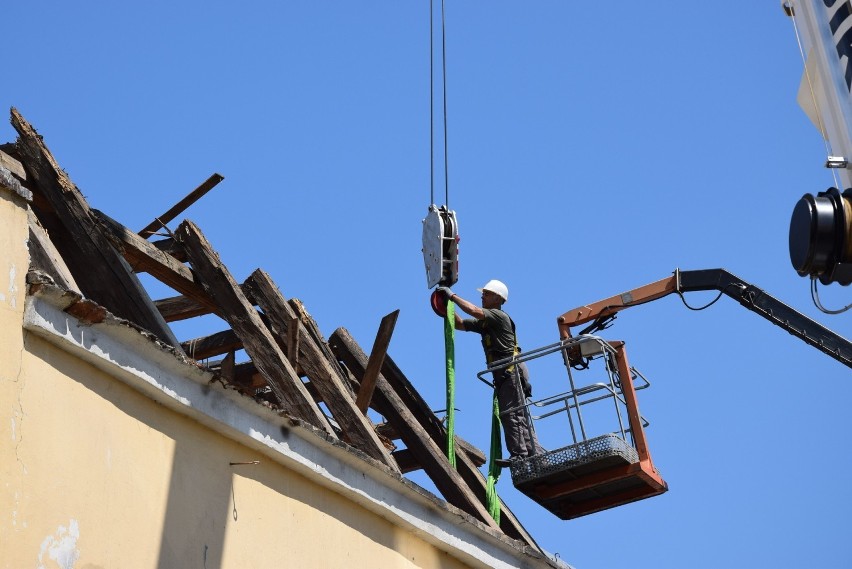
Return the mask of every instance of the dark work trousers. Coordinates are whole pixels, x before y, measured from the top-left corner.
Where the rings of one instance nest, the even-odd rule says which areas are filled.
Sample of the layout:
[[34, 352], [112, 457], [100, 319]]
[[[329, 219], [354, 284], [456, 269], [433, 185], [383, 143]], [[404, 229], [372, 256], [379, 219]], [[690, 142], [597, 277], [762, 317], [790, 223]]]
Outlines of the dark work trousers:
[[[495, 380], [501, 423], [503, 427], [506, 446], [511, 458], [531, 456], [545, 451], [539, 444], [529, 418], [527, 408], [521, 406], [525, 404], [525, 398], [517, 383], [517, 375], [513, 372], [506, 370]], [[504, 413], [508, 410], [512, 412]]]

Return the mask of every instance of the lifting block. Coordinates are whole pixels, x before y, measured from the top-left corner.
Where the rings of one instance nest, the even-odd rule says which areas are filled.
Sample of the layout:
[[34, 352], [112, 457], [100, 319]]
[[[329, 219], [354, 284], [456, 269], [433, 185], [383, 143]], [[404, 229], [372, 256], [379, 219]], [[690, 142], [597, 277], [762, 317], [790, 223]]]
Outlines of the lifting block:
[[614, 434], [608, 434], [596, 438], [527, 458], [512, 461], [511, 468], [513, 483], [519, 490], [558, 517], [565, 520], [575, 518], [664, 493], [669, 489], [649, 460], [640, 460], [637, 451], [620, 437]]

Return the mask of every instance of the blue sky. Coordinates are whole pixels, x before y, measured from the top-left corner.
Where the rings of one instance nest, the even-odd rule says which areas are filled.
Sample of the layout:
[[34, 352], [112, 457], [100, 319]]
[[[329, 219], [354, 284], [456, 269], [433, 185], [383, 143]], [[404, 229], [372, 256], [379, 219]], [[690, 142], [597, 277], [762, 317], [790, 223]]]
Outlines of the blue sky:
[[[383, 314], [401, 309], [389, 352], [434, 408], [444, 408], [442, 323], [429, 310], [419, 226], [429, 203], [429, 8], [426, 0], [365, 2], [149, 3], [14, 3], [4, 7], [4, 77], [0, 108], [17, 107], [36, 128], [93, 206], [138, 230], [214, 172], [226, 181], [188, 211], [240, 281], [258, 266], [269, 272], [286, 296], [301, 298], [326, 334], [343, 325], [368, 349]], [[832, 186], [819, 136], [794, 101], [803, 68], [791, 23], [776, 1], [673, 2], [456, 1], [447, 5], [447, 65], [450, 206], [458, 212], [462, 238], [459, 295], [477, 299], [475, 288], [494, 277], [509, 284], [509, 310], [526, 349], [558, 340], [555, 318], [569, 309], [666, 277], [674, 270], [724, 267], [847, 337], [852, 333], [849, 315], [823, 316], [811, 305], [807, 281], [791, 270], [787, 252], [787, 228], [792, 207], [802, 195]], [[671, 489], [663, 496], [569, 522], [560, 521], [516, 491], [506, 474], [497, 489], [542, 546], [580, 569], [628, 567], [847, 567], [851, 566], [848, 419], [852, 385], [847, 368], [724, 298], [705, 312], [690, 312], [673, 296], [623, 313], [605, 337], [626, 340], [632, 362], [653, 384], [639, 396], [654, 459]], [[484, 365], [476, 336], [457, 338], [457, 433], [483, 449], [488, 448], [490, 392], [474, 378]], [[212, 318], [175, 326], [182, 340], [225, 328]], [[542, 373], [532, 379], [539, 395], [561, 391], [565, 375]], [[848, 287], [822, 288], [823, 304], [835, 307], [852, 302]], [[687, 297], [696, 306], [713, 299], [710, 293]], [[5, 122], [0, 140], [13, 141], [15, 131]], [[443, 196], [443, 173], [439, 170], [437, 196]]]

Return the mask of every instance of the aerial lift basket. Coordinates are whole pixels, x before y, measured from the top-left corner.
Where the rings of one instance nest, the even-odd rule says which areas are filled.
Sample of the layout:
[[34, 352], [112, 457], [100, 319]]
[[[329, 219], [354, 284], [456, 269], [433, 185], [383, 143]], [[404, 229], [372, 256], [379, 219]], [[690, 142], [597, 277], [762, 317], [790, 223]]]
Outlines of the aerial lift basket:
[[[572, 441], [569, 445], [526, 458], [515, 459], [510, 462], [513, 484], [522, 492], [561, 519], [575, 518], [664, 493], [669, 489], [653, 465], [647, 446], [644, 429], [647, 423], [640, 415], [635, 390], [648, 387], [649, 383], [628, 364], [623, 342], [607, 342], [595, 336], [578, 336], [525, 354], [501, 365], [507, 367], [513, 362], [524, 362], [554, 353], [561, 353], [566, 363], [570, 387], [568, 391], [537, 401], [527, 403], [524, 408], [532, 424], [551, 417], [567, 417], [568, 429]], [[570, 364], [578, 354], [587, 359], [599, 358], [605, 365], [605, 380], [577, 387]], [[607, 415], [615, 430], [593, 437], [589, 431], [588, 416], [592, 405], [604, 407], [595, 413]], [[496, 364], [489, 371], [502, 367]]]

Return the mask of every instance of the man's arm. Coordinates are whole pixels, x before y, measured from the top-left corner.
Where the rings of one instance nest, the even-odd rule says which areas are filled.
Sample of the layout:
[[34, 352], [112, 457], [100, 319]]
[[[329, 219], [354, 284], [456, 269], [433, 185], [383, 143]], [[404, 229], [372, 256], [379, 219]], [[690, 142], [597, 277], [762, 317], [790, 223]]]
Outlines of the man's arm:
[[[479, 321], [484, 318], [485, 314], [481, 307], [474, 304], [462, 298], [455, 294], [450, 297], [450, 300], [454, 301], [461, 310]], [[456, 315], [456, 329], [464, 330], [463, 326], [459, 327], [462, 321], [457, 312]]]

